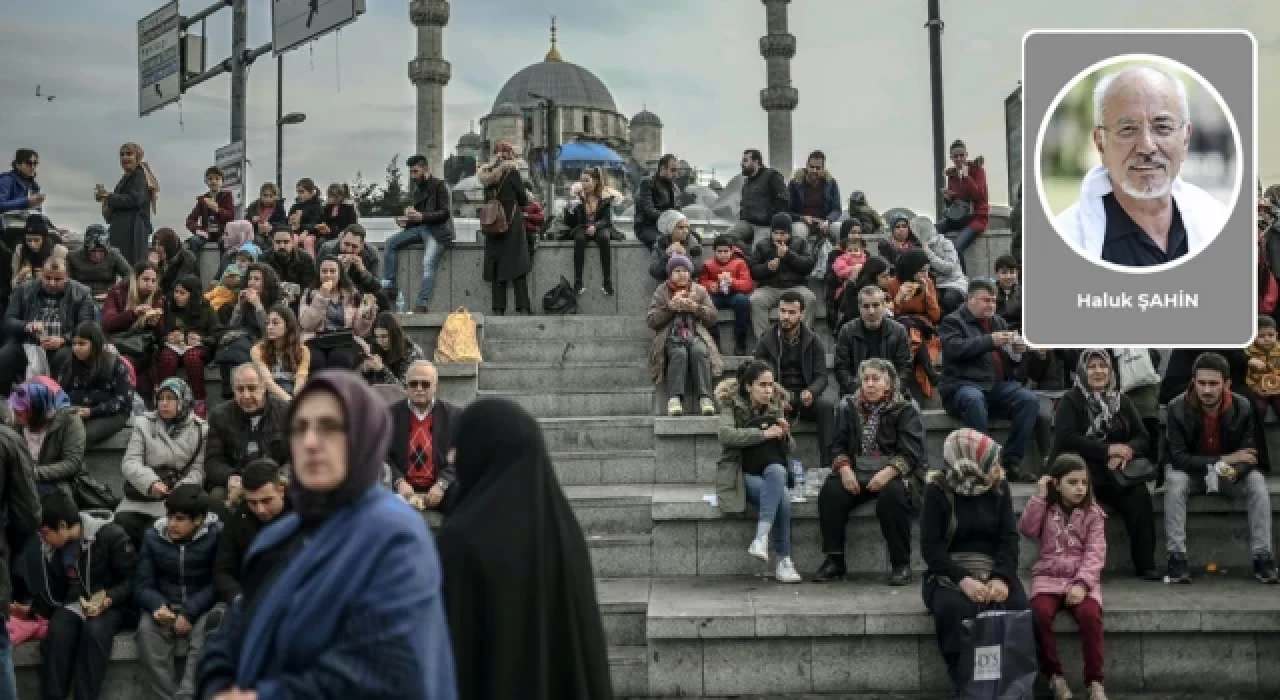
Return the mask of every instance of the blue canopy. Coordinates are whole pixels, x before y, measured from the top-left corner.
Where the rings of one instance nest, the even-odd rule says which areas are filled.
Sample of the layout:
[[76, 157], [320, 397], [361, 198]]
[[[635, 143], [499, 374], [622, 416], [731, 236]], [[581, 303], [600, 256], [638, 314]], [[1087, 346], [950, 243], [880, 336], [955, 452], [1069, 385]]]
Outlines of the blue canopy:
[[612, 150], [602, 144], [591, 142], [573, 142], [562, 145], [557, 161], [558, 166], [575, 165], [620, 165], [624, 163], [624, 159]]

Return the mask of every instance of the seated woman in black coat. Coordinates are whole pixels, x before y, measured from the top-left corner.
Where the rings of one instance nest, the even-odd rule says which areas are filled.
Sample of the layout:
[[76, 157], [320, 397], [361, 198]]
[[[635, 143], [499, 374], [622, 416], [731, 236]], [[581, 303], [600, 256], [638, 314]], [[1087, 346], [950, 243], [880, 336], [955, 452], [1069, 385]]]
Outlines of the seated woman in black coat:
[[1061, 398], [1055, 415], [1053, 447], [1048, 463], [1064, 452], [1079, 454], [1087, 462], [1095, 499], [1121, 517], [1128, 532], [1132, 559], [1138, 576], [1154, 582], [1162, 578], [1155, 565], [1155, 524], [1152, 499], [1144, 482], [1121, 485], [1113, 475], [1114, 471], [1146, 456], [1150, 438], [1131, 399], [1118, 390], [1109, 350], [1091, 349], [1082, 352], [1078, 363], [1074, 386]]
[[951, 433], [943, 444], [943, 469], [930, 472], [924, 494], [920, 525], [922, 554], [927, 567], [922, 593], [925, 604], [934, 619], [938, 643], [954, 688], [960, 689], [971, 679], [973, 669], [961, 667], [965, 652], [973, 645], [965, 621], [971, 620], [989, 604], [999, 604], [1004, 610], [1027, 610], [1028, 602], [1018, 575], [1019, 536], [1010, 490], [999, 461], [1001, 448], [991, 437], [966, 427]]
[[69, 396], [72, 407], [77, 409], [84, 424], [86, 447], [93, 447], [125, 429], [133, 408], [133, 386], [128, 369], [118, 353], [108, 346], [102, 328], [95, 322], [82, 322], [74, 331], [72, 341], [72, 359], [58, 381]]

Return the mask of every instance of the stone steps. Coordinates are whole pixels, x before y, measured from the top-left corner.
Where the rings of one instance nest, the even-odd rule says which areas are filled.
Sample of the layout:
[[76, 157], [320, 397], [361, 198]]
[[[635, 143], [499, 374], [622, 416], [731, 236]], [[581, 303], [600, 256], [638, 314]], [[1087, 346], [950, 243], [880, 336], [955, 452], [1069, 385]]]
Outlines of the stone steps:
[[626, 389], [652, 387], [648, 367], [642, 362], [601, 362], [564, 364], [553, 362], [527, 363], [485, 362], [481, 368], [478, 388], [484, 390], [495, 390], [525, 392], [544, 392], [587, 389]]
[[[948, 693], [944, 667], [936, 645], [933, 626], [915, 586], [895, 590], [874, 582], [784, 585], [754, 578], [653, 580], [646, 628], [649, 651], [649, 693], [651, 697], [710, 697], [714, 696], [827, 697], [850, 694], [917, 693], [940, 698]], [[1194, 696], [1273, 697], [1280, 692], [1280, 635], [1280, 600], [1273, 589], [1245, 580], [1226, 579], [1192, 587], [1117, 580], [1104, 582], [1108, 689], [1124, 693], [1198, 693]], [[1073, 624], [1063, 613], [1055, 623], [1067, 678], [1079, 690], [1081, 661]]]
[[488, 316], [485, 320], [486, 342], [510, 340], [525, 341], [608, 338], [620, 340], [626, 338], [648, 341], [652, 334], [645, 324], [643, 312], [633, 316], [595, 316], [575, 315], [553, 316]]
[[641, 483], [646, 484], [654, 483], [655, 459], [653, 449], [632, 450], [561, 452], [551, 454], [559, 482], [564, 486]]
[[545, 442], [550, 452], [605, 450], [637, 450], [652, 449], [654, 443], [653, 430], [653, 418], [649, 416], [544, 418], [539, 420], [543, 430]]
[[478, 392], [479, 397], [491, 396], [509, 399], [523, 407], [535, 417], [543, 418], [583, 416], [625, 416], [650, 415], [655, 391], [651, 388], [635, 388], [631, 389], [591, 389], [550, 391], [524, 391], [514, 392], [488, 389]]
[[646, 362], [648, 350], [648, 341], [637, 338], [588, 337], [584, 338], [544, 338], [497, 340], [491, 339], [486, 341], [483, 348], [485, 361], [510, 363], [519, 362], [555, 362], [564, 363], [587, 362]]

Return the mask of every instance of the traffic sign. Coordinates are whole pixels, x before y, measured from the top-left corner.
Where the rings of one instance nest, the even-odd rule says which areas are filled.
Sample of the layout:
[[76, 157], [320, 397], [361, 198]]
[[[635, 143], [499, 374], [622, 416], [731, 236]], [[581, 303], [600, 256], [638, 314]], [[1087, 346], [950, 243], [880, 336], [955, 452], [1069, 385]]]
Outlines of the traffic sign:
[[215, 150], [215, 164], [223, 172], [223, 184], [222, 191], [232, 192], [237, 212], [242, 208], [245, 197], [245, 141], [238, 141]]
[[180, 43], [181, 21], [178, 0], [173, 0], [138, 22], [139, 112], [142, 117], [181, 98], [181, 52]]
[[359, 15], [365, 13], [365, 0], [272, 0], [272, 38], [274, 55], [278, 55], [311, 41], [329, 32], [334, 31], [356, 20]]

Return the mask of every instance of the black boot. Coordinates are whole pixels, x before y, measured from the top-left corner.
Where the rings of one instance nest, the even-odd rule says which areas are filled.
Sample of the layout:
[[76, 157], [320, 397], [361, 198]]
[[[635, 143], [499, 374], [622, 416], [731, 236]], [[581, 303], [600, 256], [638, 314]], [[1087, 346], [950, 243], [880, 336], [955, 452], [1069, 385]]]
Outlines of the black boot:
[[899, 567], [893, 567], [887, 583], [891, 586], [904, 586], [911, 583], [912, 577], [910, 566], [901, 566]]
[[846, 568], [844, 555], [837, 555], [829, 554], [815, 574], [813, 580], [816, 582], [828, 582], [842, 580], [846, 573]]
[[748, 338], [747, 334], [735, 334], [735, 355], [748, 355], [747, 348], [748, 342]]

